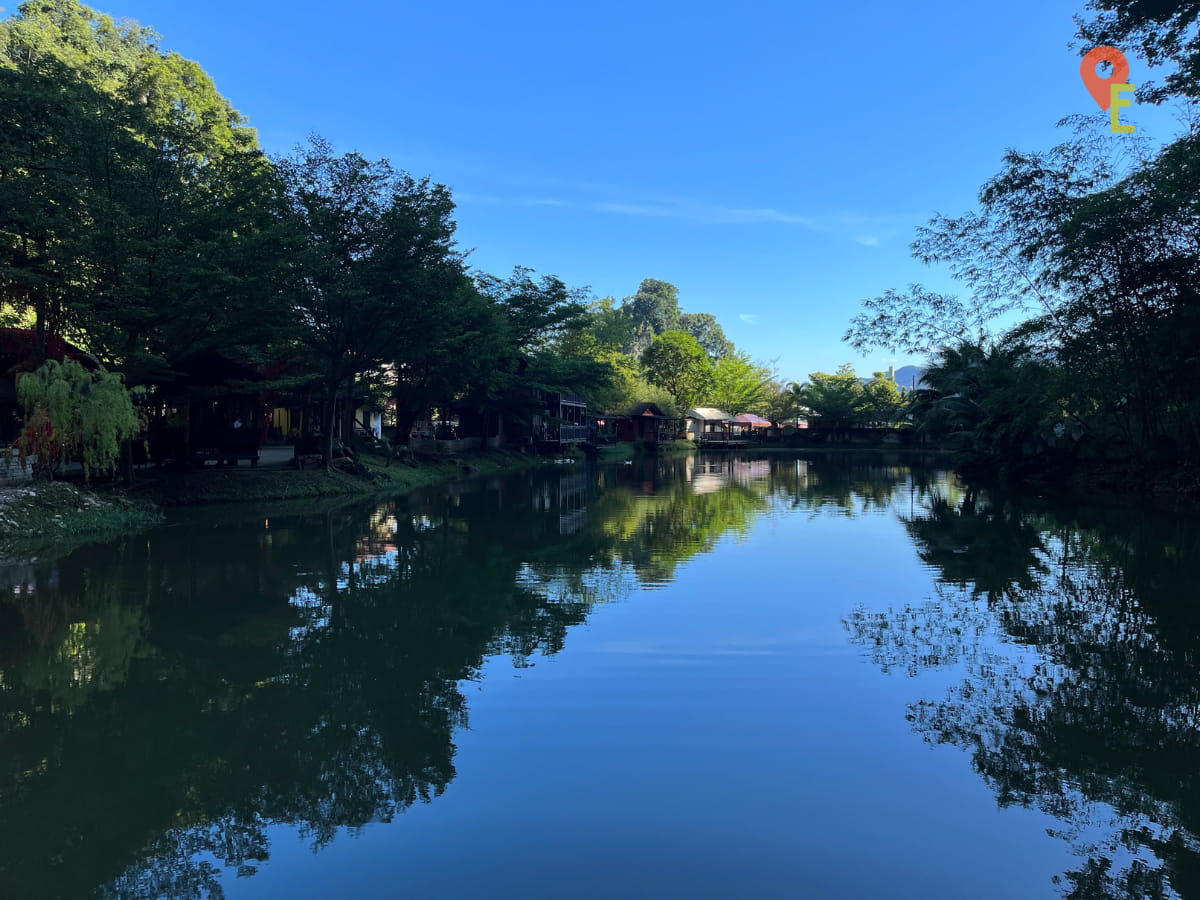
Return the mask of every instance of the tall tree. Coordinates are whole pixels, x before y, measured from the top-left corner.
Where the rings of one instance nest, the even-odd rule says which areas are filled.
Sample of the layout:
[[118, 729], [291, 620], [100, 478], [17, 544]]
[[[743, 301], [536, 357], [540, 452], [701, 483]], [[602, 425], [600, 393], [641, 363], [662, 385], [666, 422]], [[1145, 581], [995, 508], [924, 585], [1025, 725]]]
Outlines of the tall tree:
[[903, 418], [908, 406], [907, 400], [892, 375], [884, 372], [874, 372], [871, 381], [866, 383], [863, 389], [864, 401], [862, 413], [863, 420], [869, 424], [890, 426], [894, 425]]
[[648, 381], [670, 392], [680, 406], [685, 409], [701, 401], [712, 386], [712, 368], [707, 356], [694, 337], [682, 331], [670, 330], [654, 337], [650, 345], [642, 356], [642, 362]]
[[680, 313], [677, 287], [670, 283], [649, 278], [643, 280], [634, 296], [625, 300], [623, 307], [633, 323], [633, 333], [629, 351], [636, 357], [640, 357], [655, 336], [680, 327]]
[[0, 278], [4, 300], [30, 308], [41, 340], [47, 331], [73, 334], [100, 357], [120, 365], [134, 383], [169, 369], [175, 360], [209, 346], [236, 347], [260, 343], [277, 314], [268, 304], [278, 296], [270, 263], [283, 254], [265, 251], [260, 237], [276, 219], [273, 184], [253, 134], [196, 63], [159, 50], [155, 33], [131, 23], [118, 24], [73, 0], [24, 3], [15, 16], [0, 23], [0, 113], [11, 125], [0, 144], [0, 253], [8, 264]]
[[714, 363], [732, 356], [737, 352], [732, 342], [728, 340], [722, 328], [713, 315], [706, 313], [682, 313], [679, 318], [679, 328], [693, 336], [709, 356]]
[[1139, 84], [1138, 98], [1153, 103], [1161, 103], [1176, 95], [1192, 101], [1200, 99], [1200, 5], [1193, 0], [1172, 3], [1159, 0], [1091, 0], [1086, 7], [1094, 15], [1089, 20], [1077, 16], [1078, 38], [1088, 46], [1109, 45], [1137, 54], [1153, 67], [1170, 67], [1162, 83], [1144, 82]]
[[859, 422], [865, 402], [864, 386], [850, 364], [843, 364], [832, 374], [819, 372], [810, 374], [809, 379], [798, 391], [798, 401], [824, 424], [836, 429], [843, 429]]
[[748, 412], [761, 413], [766, 411], [767, 401], [771, 392], [772, 374], [769, 368], [753, 363], [745, 352], [718, 359], [712, 367], [712, 384], [704, 398], [712, 404], [733, 414]]
[[462, 257], [454, 247], [453, 201], [446, 187], [396, 171], [385, 161], [371, 162], [353, 152], [336, 157], [327, 141], [317, 138], [278, 164], [288, 190], [293, 222], [300, 234], [300, 249], [295, 258], [294, 307], [299, 324], [297, 339], [309, 353], [321, 376], [324, 391], [322, 420], [326, 466], [331, 460], [335, 409], [339, 395], [359, 373], [404, 356], [404, 349], [422, 339], [423, 328], [436, 314], [439, 306], [463, 289]]

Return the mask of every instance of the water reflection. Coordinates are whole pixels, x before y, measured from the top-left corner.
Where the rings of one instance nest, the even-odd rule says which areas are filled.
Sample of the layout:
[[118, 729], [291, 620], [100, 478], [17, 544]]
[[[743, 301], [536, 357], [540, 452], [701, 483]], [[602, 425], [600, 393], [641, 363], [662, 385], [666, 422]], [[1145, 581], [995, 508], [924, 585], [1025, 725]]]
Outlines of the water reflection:
[[461, 684], [477, 678], [486, 657], [508, 653], [518, 665], [562, 649], [568, 632], [598, 604], [622, 598], [638, 586], [666, 584], [681, 565], [728, 535], [744, 535], [779, 497], [793, 498], [814, 478], [804, 465], [725, 459], [646, 460], [636, 465], [554, 471], [523, 477], [482, 480], [385, 504], [292, 515], [249, 513], [214, 523], [200, 517], [117, 543], [81, 547], [66, 558], [3, 569], [0, 596], [0, 878], [6, 896], [221, 897], [223, 869], [249, 876], [271, 854], [266, 831], [274, 822], [299, 824], [317, 849], [346, 829], [389, 820], [412, 804], [436, 798], [455, 777], [453, 733], [468, 721]]
[[[1194, 858], [1186, 796], [1192, 791], [1195, 621], [1177, 607], [1200, 548], [1175, 540], [1168, 554], [1154, 534], [1123, 538], [965, 490], [943, 473], [884, 456], [752, 457], [716, 455], [592, 468], [566, 466], [519, 477], [484, 479], [391, 502], [313, 512], [222, 514], [221, 520], [190, 519], [120, 543], [82, 547], [66, 558], [5, 569], [0, 577], [0, 892], [5, 896], [218, 897], [233, 875], [251, 875], [270, 855], [269, 828], [295, 824], [318, 850], [344, 831], [390, 820], [416, 803], [433, 801], [455, 780], [455, 733], [469, 722], [464, 686], [479, 679], [486, 659], [505, 654], [519, 667], [560, 651], [597, 606], [670, 584], [690, 561], [727, 541], [744, 540], [762, 518], [800, 514], [835, 519], [900, 516], [921, 557], [939, 576], [930, 602], [880, 613], [860, 609], [848, 623], [884, 668], [964, 667], [965, 685], [948, 698], [912, 707], [913, 726], [933, 740], [970, 746], [981, 774], [1005, 801], [1053, 810], [1080, 849], [1097, 837], [1080, 824], [1091, 802], [1117, 809], [1126, 857], [1094, 853], [1077, 873], [1080, 896], [1095, 896], [1096, 885], [1167, 876], [1178, 891]], [[1153, 853], [1153, 867], [1130, 861]]]
[[884, 671], [919, 672], [948, 667], [963, 677], [944, 697], [920, 700], [907, 710], [913, 728], [931, 742], [962, 747], [1002, 806], [1027, 806], [1047, 812], [1063, 822], [1058, 836], [1068, 842], [1081, 864], [1057, 879], [1061, 892], [1069, 898], [1198, 897], [1200, 890], [1200, 674], [1197, 670], [1200, 610], [1195, 603], [1195, 573], [1200, 563], [1200, 531], [1191, 520], [1126, 510], [1110, 515], [1030, 506], [1013, 496], [964, 493], [936, 497], [904, 521], [920, 556], [938, 575], [931, 598], [880, 612], [861, 607], [846, 622], [853, 636]]

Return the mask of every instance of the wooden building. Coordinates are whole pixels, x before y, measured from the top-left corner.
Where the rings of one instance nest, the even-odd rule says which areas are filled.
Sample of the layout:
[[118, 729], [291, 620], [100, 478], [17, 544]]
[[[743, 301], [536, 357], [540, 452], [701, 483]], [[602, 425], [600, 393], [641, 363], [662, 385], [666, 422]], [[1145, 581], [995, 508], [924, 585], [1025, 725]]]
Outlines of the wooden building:
[[234, 361], [215, 351], [205, 351], [180, 364], [172, 377], [159, 379], [152, 384], [152, 398], [147, 407], [149, 418], [148, 440], [151, 459], [159, 464], [202, 465], [211, 460], [221, 464], [235, 464], [240, 460], [249, 460], [251, 466], [256, 466], [266, 426], [263, 395], [255, 386], [262, 378], [254, 367]]
[[632, 442], [639, 441], [645, 446], [654, 447], [661, 443], [669, 443], [683, 436], [683, 420], [668, 416], [654, 403], [645, 402], [636, 404], [620, 415], [604, 417], [606, 427], [611, 423], [610, 431], [618, 441]]
[[726, 446], [746, 443], [746, 439], [735, 426], [735, 417], [717, 408], [700, 407], [691, 409], [687, 412], [686, 427], [687, 440], [695, 441], [699, 445], [722, 445]]
[[743, 413], [735, 416], [734, 427], [740, 435], [751, 440], [760, 440], [772, 432], [773, 426], [770, 421], [751, 413]]
[[552, 452], [560, 448], [592, 442], [594, 435], [594, 427], [585, 398], [575, 393], [534, 390], [531, 396], [520, 399], [519, 406], [528, 411], [523, 415], [514, 415], [504, 429], [509, 442], [518, 445], [533, 446], [538, 449]]

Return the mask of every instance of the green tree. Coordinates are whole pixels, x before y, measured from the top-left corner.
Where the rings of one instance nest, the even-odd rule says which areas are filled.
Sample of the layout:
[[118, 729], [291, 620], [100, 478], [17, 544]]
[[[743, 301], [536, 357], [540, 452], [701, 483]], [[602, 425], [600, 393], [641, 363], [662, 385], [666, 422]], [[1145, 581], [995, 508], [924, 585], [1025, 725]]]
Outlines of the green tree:
[[766, 411], [767, 402], [771, 392], [772, 374], [769, 368], [753, 363], [745, 352], [718, 359], [712, 367], [712, 383], [705, 396], [705, 400], [722, 409], [734, 414], [749, 412], [758, 414]]
[[785, 384], [775, 379], [768, 385], [768, 394], [763, 415], [777, 426], [781, 425], [786, 422], [793, 421], [802, 416], [807, 412], [801, 400], [802, 386], [796, 383]]
[[888, 290], [883, 295], [863, 301], [864, 311], [853, 318], [843, 339], [859, 350], [875, 348], [925, 354], [941, 346], [966, 341], [996, 340], [998, 323], [1012, 322], [1017, 314], [1036, 314], [1061, 332], [1058, 310], [1064, 299], [1055, 278], [1058, 226], [1081, 199], [1116, 182], [1124, 160], [1110, 146], [1079, 138], [1042, 153], [1023, 153], [1013, 150], [1005, 154], [1002, 168], [980, 191], [979, 208], [956, 217], [937, 215], [919, 230], [911, 247], [914, 257], [927, 264], [944, 265], [967, 290], [966, 300], [912, 284], [907, 291]]
[[308, 145], [278, 163], [291, 203], [291, 220], [299, 234], [295, 279], [291, 285], [295, 315], [299, 323], [297, 338], [319, 373], [324, 391], [322, 421], [326, 465], [331, 463], [335, 411], [339, 395], [361, 373], [404, 357], [405, 350], [427, 339], [425, 330], [444, 302], [452, 302], [464, 290], [462, 257], [454, 248], [453, 202], [446, 187], [396, 171], [385, 161], [371, 162], [354, 152], [335, 157], [329, 143], [314, 137]]
[[1056, 358], [1070, 374], [1072, 385], [1085, 388], [1071, 406], [1091, 432], [1117, 437], [1134, 448], [1200, 453], [1200, 405], [1195, 396], [1193, 373], [1200, 356], [1196, 349], [1200, 336], [1200, 242], [1200, 136], [1190, 134], [1172, 143], [1134, 172], [1113, 185], [1078, 200], [1058, 222], [1054, 235], [1056, 263], [1051, 273], [1066, 297], [1053, 322], [1044, 317], [1030, 322], [1024, 331], [1042, 343], [1054, 341]]
[[1193, 2], [1165, 3], [1154, 0], [1091, 0], [1086, 7], [1093, 15], [1091, 19], [1076, 18], [1077, 36], [1088, 48], [1109, 45], [1136, 54], [1153, 67], [1172, 66], [1162, 83], [1139, 82], [1138, 99], [1158, 104], [1176, 95], [1193, 101], [1200, 98], [1200, 6]]
[[647, 381], [668, 391], [675, 399], [679, 406], [685, 409], [698, 403], [711, 389], [713, 375], [712, 368], [707, 356], [694, 337], [685, 332], [674, 330], [655, 336], [641, 358]]
[[181, 356], [204, 349], [258, 346], [268, 338], [279, 314], [272, 261], [285, 256], [259, 240], [278, 214], [270, 171], [251, 131], [197, 64], [159, 49], [155, 33], [132, 23], [118, 24], [72, 0], [22, 3], [17, 15], [0, 22], [0, 115], [11, 124], [0, 141], [0, 260], [0, 294], [6, 302], [32, 311], [41, 345], [46, 333], [72, 333], [101, 358], [123, 369], [133, 384], [168, 372]]
[[855, 373], [852, 364], [843, 364], [832, 374], [818, 372], [810, 374], [809, 379], [798, 391], [799, 402], [824, 424], [836, 429], [843, 429], [858, 423], [865, 403], [864, 385]]
[[640, 357], [655, 336], [665, 332], [679, 329], [681, 312], [679, 308], [677, 287], [670, 283], [653, 279], [644, 279], [633, 297], [626, 299], [622, 306], [632, 323], [632, 338], [628, 349], [634, 357]]
[[965, 462], [1013, 462], [1042, 450], [1054, 437], [1056, 425], [1065, 425], [1062, 407], [1056, 389], [1059, 380], [1054, 369], [1031, 355], [1027, 347], [1010, 342], [993, 345], [966, 342], [941, 349], [922, 378], [927, 387], [917, 392], [912, 414], [919, 429], [963, 452]]
[[714, 363], [732, 356], [737, 352], [732, 342], [727, 339], [722, 328], [713, 315], [706, 313], [682, 313], [679, 318], [679, 328], [693, 336], [709, 356]]
[[21, 463], [31, 456], [36, 457], [38, 469], [50, 478], [62, 464], [77, 459], [82, 463], [85, 479], [114, 468], [119, 456], [121, 443], [135, 436], [139, 429], [138, 418], [120, 375], [102, 370], [92, 373], [72, 358], [61, 362], [50, 360], [33, 372], [22, 374], [17, 381], [18, 399], [24, 411], [24, 429], [18, 441]]
[[871, 381], [863, 386], [863, 403], [862, 416], [864, 421], [870, 424], [892, 426], [903, 418], [908, 408], [908, 401], [890, 374], [883, 372], [875, 372]]
[[502, 310], [507, 323], [508, 340], [516, 354], [550, 347], [567, 332], [586, 325], [587, 308], [585, 303], [586, 289], [572, 289], [555, 276], [544, 276], [538, 279], [532, 269], [517, 266], [509, 277], [503, 278], [485, 274], [477, 277], [478, 289]]

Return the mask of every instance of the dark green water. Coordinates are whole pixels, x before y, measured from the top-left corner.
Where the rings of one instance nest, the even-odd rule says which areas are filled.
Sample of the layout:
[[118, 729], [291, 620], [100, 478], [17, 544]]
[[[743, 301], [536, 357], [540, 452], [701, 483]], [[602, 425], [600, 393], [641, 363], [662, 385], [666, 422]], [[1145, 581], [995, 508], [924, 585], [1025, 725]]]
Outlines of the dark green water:
[[1034, 898], [1200, 897], [1200, 529], [1184, 517], [1055, 509], [1035, 499], [970, 492], [943, 471], [866, 456], [719, 457], [594, 468], [567, 466], [330, 512], [224, 511], [177, 521], [147, 534], [0, 572], [0, 896], [7, 898], [584, 897]]

